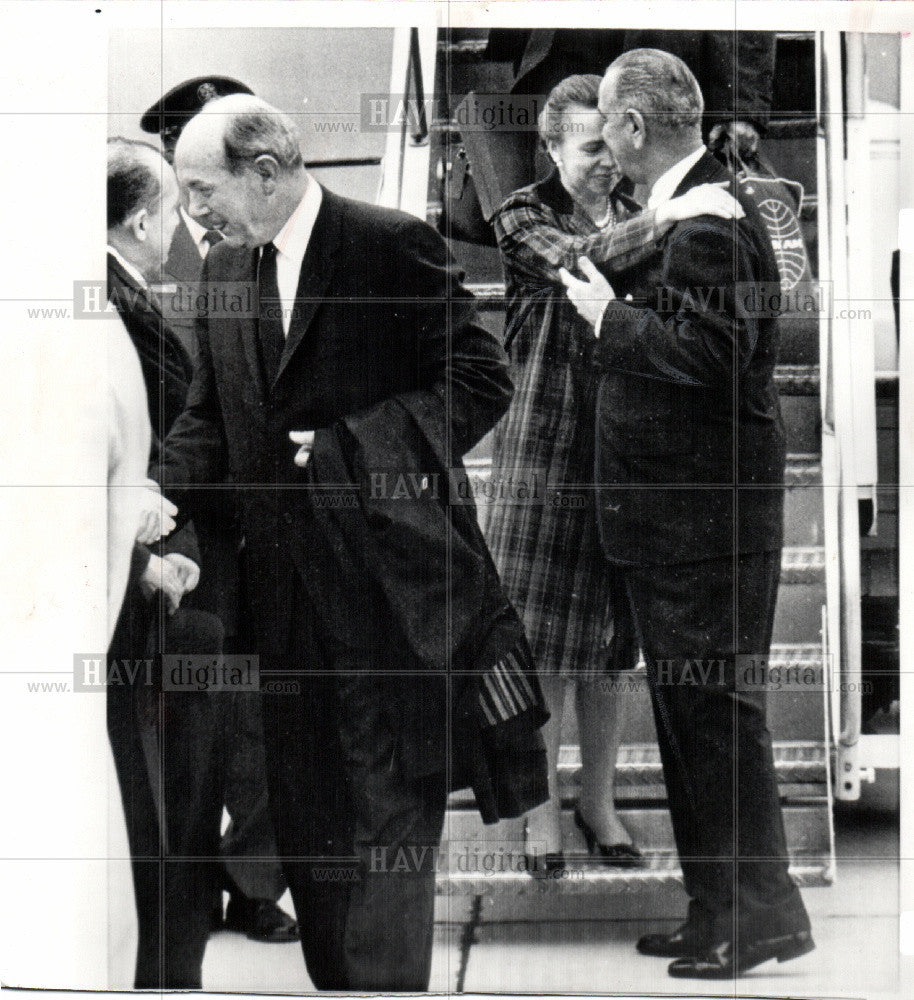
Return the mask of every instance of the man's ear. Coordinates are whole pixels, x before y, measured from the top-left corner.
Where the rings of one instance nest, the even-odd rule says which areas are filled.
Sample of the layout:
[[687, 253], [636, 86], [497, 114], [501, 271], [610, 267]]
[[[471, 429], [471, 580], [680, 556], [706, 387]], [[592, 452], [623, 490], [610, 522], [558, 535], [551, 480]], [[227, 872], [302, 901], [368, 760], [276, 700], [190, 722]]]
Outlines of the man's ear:
[[641, 112], [636, 109], [629, 108], [626, 112], [626, 119], [630, 134], [630, 138], [633, 145], [636, 149], [642, 149], [646, 142], [646, 130], [645, 119]]
[[147, 208], [141, 208], [131, 217], [125, 221], [125, 224], [134, 238], [138, 241], [144, 241], [149, 238], [149, 229], [150, 215]]
[[253, 168], [258, 175], [263, 186], [264, 193], [268, 194], [272, 194], [276, 187], [277, 179], [280, 172], [279, 164], [275, 158], [268, 154], [262, 154], [254, 161]]

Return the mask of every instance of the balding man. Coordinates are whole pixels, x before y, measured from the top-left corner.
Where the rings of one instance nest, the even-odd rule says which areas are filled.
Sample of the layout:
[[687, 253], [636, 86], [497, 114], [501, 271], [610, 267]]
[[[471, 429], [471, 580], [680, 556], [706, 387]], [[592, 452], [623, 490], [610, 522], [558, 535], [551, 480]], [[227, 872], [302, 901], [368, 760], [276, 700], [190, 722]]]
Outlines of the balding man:
[[[278, 860], [267, 795], [259, 694], [252, 692], [217, 692], [213, 697], [222, 737], [225, 768], [224, 801], [230, 820], [219, 845], [225, 874], [214, 900], [212, 928], [240, 931], [252, 939], [277, 943], [298, 941], [298, 927], [277, 903], [287, 889]], [[196, 605], [218, 615], [225, 631], [225, 651], [247, 650], [241, 609], [243, 582], [240, 570], [238, 521], [227, 492], [220, 493], [220, 503], [197, 515], [195, 526], [208, 563], [194, 598]], [[229, 77], [210, 75], [186, 80], [171, 88], [142, 115], [139, 126], [147, 133], [159, 135], [165, 160], [172, 165], [177, 144], [184, 127], [210, 101], [233, 94], [253, 94], [248, 85]], [[165, 303], [194, 303], [204, 260], [211, 246], [222, 240], [221, 234], [198, 223], [181, 203], [179, 223], [170, 242], [159, 291]], [[196, 310], [185, 308], [169, 311], [170, 326], [194, 359], [197, 355]], [[223, 887], [229, 894], [223, 920]]]
[[659, 50], [638, 48], [611, 63], [600, 88], [599, 109], [606, 117], [603, 136], [623, 174], [650, 190], [650, 208], [703, 183], [727, 183], [743, 206], [745, 218], [736, 222], [704, 216], [675, 224], [648, 261], [626, 272], [612, 288], [590, 263], [581, 261], [588, 280], [564, 276], [579, 313], [594, 324], [593, 362], [602, 373], [597, 414], [598, 516], [605, 555], [619, 567], [645, 657], [672, 820], [690, 905], [687, 922], [672, 934], [647, 935], [637, 944], [641, 953], [675, 958], [668, 971], [675, 977], [731, 978], [775, 957], [782, 962], [813, 950], [808, 916], [790, 874], [762, 682], [770, 647], [781, 560], [785, 442], [774, 372], [778, 346], [777, 316], [751, 309], [780, 287], [777, 265], [757, 208], [701, 142], [702, 96], [694, 76], [679, 58]]
[[[200, 989], [203, 955], [208, 934], [214, 881], [213, 858], [218, 849], [222, 780], [212, 703], [205, 691], [160, 692], [157, 678], [140, 671], [133, 680], [108, 684], [108, 728], [125, 810], [139, 927], [135, 989]], [[178, 187], [174, 174], [159, 152], [147, 144], [114, 137], [107, 145], [108, 295], [123, 320], [141, 362], [153, 435], [153, 465], [158, 462], [161, 442], [184, 406], [192, 371], [191, 359], [165, 320], [149, 284], [161, 267], [162, 255], [178, 223]], [[222, 624], [215, 615], [182, 606], [199, 581], [201, 560], [193, 526], [186, 524], [153, 552], [144, 546], [135, 547], [131, 581], [108, 654], [116, 662], [135, 663], [162, 654], [217, 655], [222, 647]]]
[[[162, 472], [166, 495], [184, 498], [183, 484], [220, 482], [229, 470], [239, 487], [249, 584], [249, 615], [263, 669], [292, 675], [297, 689], [265, 695], [263, 713], [272, 801], [281, 856], [297, 910], [308, 972], [318, 990], [426, 990], [429, 979], [433, 930], [434, 855], [444, 821], [447, 760], [447, 687], [442, 676], [423, 673], [390, 608], [391, 595], [366, 571], [352, 594], [344, 569], [366, 554], [327, 536], [323, 485], [311, 474], [320, 456], [349, 446], [379, 414], [390, 412], [417, 429], [433, 427], [434, 447], [455, 464], [506, 409], [511, 390], [504, 355], [496, 340], [476, 323], [472, 299], [454, 274], [443, 242], [427, 225], [409, 216], [342, 198], [319, 186], [306, 172], [292, 124], [280, 112], [256, 98], [235, 96], [211, 102], [184, 128], [174, 161], [193, 216], [225, 237], [207, 256], [203, 287], [239, 294], [258, 289], [260, 315], [211, 310], [199, 329], [201, 359], [187, 405], [167, 441]], [[426, 629], [437, 630], [445, 615], [440, 618], [424, 620]], [[378, 858], [401, 858], [393, 871]]]

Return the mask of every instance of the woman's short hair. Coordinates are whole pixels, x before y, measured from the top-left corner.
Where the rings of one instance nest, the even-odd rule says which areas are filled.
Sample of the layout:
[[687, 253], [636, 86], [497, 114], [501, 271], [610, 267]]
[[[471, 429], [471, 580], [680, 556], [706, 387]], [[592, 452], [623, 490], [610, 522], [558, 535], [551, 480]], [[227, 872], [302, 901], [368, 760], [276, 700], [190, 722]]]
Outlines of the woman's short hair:
[[695, 76], [684, 62], [673, 54], [657, 49], [643, 48], [629, 51], [618, 57], [612, 64], [614, 90], [613, 97], [616, 106], [632, 107], [645, 117], [648, 129], [659, 128], [670, 131], [700, 125], [704, 106], [703, 98]]
[[566, 118], [568, 110], [571, 106], [576, 105], [597, 111], [601, 77], [593, 74], [570, 75], [558, 83], [550, 92], [538, 120], [539, 136], [544, 145], [548, 146], [562, 141], [569, 130]]

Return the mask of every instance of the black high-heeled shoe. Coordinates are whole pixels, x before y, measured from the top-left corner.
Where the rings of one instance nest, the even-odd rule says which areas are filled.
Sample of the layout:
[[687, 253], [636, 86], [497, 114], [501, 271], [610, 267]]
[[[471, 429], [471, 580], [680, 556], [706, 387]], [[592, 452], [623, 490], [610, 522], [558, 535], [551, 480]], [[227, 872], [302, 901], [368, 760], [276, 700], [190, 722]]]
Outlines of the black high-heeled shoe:
[[644, 863], [644, 855], [632, 844], [625, 844], [621, 843], [610, 845], [600, 843], [593, 828], [584, 820], [579, 808], [575, 806], [574, 815], [574, 821], [576, 826], [583, 834], [589, 853], [597, 857], [607, 865], [621, 867], [641, 867]]

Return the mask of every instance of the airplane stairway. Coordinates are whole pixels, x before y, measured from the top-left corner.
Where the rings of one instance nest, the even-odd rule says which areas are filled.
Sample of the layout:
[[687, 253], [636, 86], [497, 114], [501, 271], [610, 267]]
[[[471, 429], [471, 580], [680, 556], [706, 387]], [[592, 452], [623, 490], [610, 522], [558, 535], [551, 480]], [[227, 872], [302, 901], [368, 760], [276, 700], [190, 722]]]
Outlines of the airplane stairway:
[[[775, 740], [775, 756], [794, 879], [804, 886], [829, 885], [834, 869], [829, 763], [822, 631], [825, 582], [817, 320], [804, 320], [785, 333], [777, 376], [788, 437], [786, 537], [770, 667], [820, 681], [801, 688], [793, 684], [769, 693], [769, 724]], [[648, 858], [644, 869], [616, 869], [588, 865], [582, 836], [574, 829], [571, 810], [576, 797], [580, 765], [572, 707], [564, 717], [560, 772], [568, 872], [549, 883], [554, 892], [644, 893], [648, 916], [655, 896], [659, 907], [663, 889], [680, 881], [644, 675], [640, 670], [631, 675], [625, 734], [617, 765], [617, 799], [621, 817]], [[469, 792], [452, 795], [445, 827], [445, 853], [439, 884], [441, 893], [469, 893], [480, 897], [495, 891], [523, 894], [542, 891], [542, 881], [531, 878], [515, 860], [523, 851], [523, 819], [483, 826]], [[816, 135], [815, 94], [791, 92], [785, 81], [814, 80], [812, 35], [791, 34], [778, 36], [774, 117], [762, 150], [781, 173], [802, 183], [806, 192], [800, 218], [812, 261], [816, 261]], [[450, 116], [468, 91], [506, 93], [511, 83], [511, 65], [486, 60], [486, 31], [470, 29], [439, 30], [434, 93], [440, 96], [431, 122], [428, 220], [435, 225], [441, 213], [439, 178], [459, 154], [460, 128]], [[504, 318], [502, 274], [496, 249], [450, 240], [451, 247], [478, 298], [484, 324], [501, 337]], [[490, 464], [490, 442], [485, 439], [467, 458], [471, 475], [486, 476]]]

